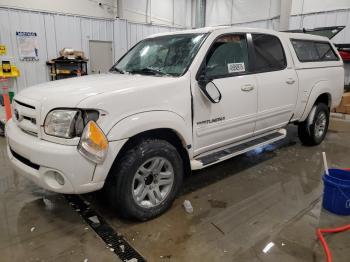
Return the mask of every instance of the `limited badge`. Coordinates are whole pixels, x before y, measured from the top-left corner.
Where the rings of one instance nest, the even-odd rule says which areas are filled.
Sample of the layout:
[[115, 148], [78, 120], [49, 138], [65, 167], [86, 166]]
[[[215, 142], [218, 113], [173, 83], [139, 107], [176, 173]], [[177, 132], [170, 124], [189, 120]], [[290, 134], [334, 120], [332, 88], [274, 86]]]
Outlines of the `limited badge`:
[[242, 61], [241, 63], [231, 63], [227, 64], [228, 68], [228, 72], [231, 73], [244, 72], [245, 70], [245, 65]]

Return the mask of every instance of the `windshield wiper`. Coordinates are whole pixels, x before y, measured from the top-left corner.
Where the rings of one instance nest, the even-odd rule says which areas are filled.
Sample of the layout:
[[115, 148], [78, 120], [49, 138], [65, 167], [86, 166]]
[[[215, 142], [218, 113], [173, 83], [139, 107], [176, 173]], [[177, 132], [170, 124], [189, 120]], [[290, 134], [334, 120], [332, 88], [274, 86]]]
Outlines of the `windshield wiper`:
[[121, 74], [125, 74], [126, 73], [122, 70], [116, 67], [114, 67], [110, 70], [113, 71], [115, 71]]
[[135, 74], [141, 74], [158, 75], [170, 75], [157, 69], [146, 67], [148, 68], [137, 69], [129, 71], [127, 71], [128, 73]]

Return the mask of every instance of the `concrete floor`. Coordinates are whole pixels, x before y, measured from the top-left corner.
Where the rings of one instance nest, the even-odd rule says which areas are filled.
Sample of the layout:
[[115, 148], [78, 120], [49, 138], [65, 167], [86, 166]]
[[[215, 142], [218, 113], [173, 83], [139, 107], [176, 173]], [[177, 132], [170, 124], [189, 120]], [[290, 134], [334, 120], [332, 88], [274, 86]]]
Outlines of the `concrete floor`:
[[[186, 179], [181, 194], [167, 213], [149, 222], [141, 223], [120, 220], [113, 211], [106, 206], [98, 194], [84, 194], [83, 198], [91, 202], [94, 209], [105, 218], [114, 229], [124, 235], [134, 247], [149, 261], [286, 261], [325, 261], [322, 249], [315, 236], [315, 229], [319, 227], [335, 227], [350, 223], [350, 217], [342, 217], [331, 214], [321, 208], [321, 198], [323, 190], [321, 152], [326, 150], [331, 167], [350, 167], [350, 123], [339, 120], [334, 120], [324, 143], [316, 147], [303, 147], [298, 140], [295, 126], [290, 126], [288, 138], [278, 143], [248, 153], [194, 174]], [[0, 261], [87, 261], [119, 261], [116, 256], [69, 205], [63, 196], [44, 191], [12, 171], [5, 153], [5, 138], [0, 139]], [[350, 232], [326, 237], [335, 261], [349, 261], [350, 253]], [[190, 200], [194, 208], [194, 214], [187, 214], [181, 206], [185, 199]], [[266, 252], [262, 251], [268, 244], [272, 247]]]

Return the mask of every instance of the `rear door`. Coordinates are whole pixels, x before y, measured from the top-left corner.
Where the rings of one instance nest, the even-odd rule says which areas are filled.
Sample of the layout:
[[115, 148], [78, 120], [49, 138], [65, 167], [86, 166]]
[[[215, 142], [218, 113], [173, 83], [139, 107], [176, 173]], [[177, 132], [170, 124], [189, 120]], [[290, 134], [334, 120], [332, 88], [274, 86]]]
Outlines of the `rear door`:
[[292, 65], [291, 59], [287, 59], [287, 55], [290, 57], [288, 50], [284, 50], [283, 46], [279, 38], [275, 35], [263, 34], [252, 34], [252, 39], [255, 61], [254, 66], [254, 70], [257, 81], [258, 89], [258, 99], [257, 118], [254, 136], [286, 125], [292, 117], [296, 105], [298, 93], [298, 79], [295, 71]]
[[255, 77], [251, 72], [251, 59], [248, 51], [249, 47], [246, 34], [233, 34], [220, 35], [215, 41], [209, 49], [203, 63], [202, 69], [207, 77], [220, 91], [222, 98], [219, 103], [212, 103], [208, 99], [201, 91], [198, 85], [193, 89], [194, 139], [195, 154], [199, 154], [252, 136], [254, 131], [257, 109], [257, 86]]

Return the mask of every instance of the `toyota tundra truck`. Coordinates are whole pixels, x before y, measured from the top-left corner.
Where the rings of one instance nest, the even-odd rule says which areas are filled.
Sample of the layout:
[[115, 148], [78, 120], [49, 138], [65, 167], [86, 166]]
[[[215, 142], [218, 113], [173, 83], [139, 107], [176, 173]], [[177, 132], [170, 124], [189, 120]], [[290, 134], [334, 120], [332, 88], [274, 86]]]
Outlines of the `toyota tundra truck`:
[[6, 124], [7, 152], [15, 170], [45, 189], [66, 194], [80, 194], [102, 189], [109, 202], [121, 216], [142, 220], [150, 219], [163, 213], [170, 207], [179, 191], [185, 174], [210, 166], [258, 147], [283, 139], [286, 135], [286, 125], [292, 123], [298, 126], [298, 134], [302, 143], [309, 146], [321, 144], [326, 135], [329, 122], [330, 111], [339, 104], [343, 93], [344, 75], [343, 62], [333, 44], [326, 37], [296, 33], [290, 33], [259, 29], [227, 27], [212, 27], [153, 35], [139, 42], [117, 61], [107, 74], [92, 75], [44, 83], [23, 90], [15, 96], [13, 104], [14, 117]]

